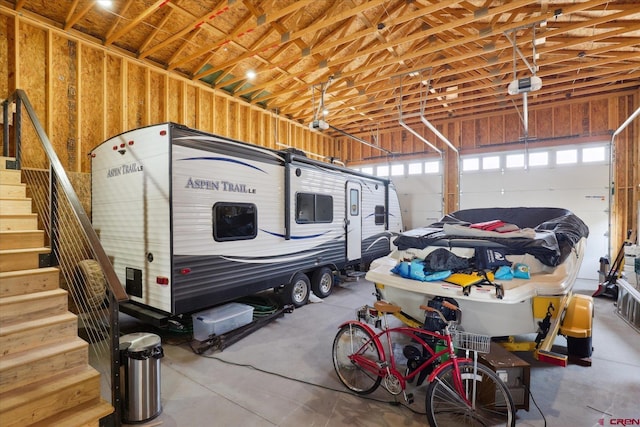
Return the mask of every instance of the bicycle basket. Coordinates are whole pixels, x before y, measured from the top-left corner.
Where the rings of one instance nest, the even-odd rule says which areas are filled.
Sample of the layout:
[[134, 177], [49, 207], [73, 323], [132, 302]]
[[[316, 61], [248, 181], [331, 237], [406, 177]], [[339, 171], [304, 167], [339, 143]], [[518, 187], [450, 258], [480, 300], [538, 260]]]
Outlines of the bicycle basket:
[[451, 333], [454, 347], [458, 349], [467, 350], [483, 353], [489, 353], [490, 349], [491, 338], [490, 336], [461, 331], [454, 329]]

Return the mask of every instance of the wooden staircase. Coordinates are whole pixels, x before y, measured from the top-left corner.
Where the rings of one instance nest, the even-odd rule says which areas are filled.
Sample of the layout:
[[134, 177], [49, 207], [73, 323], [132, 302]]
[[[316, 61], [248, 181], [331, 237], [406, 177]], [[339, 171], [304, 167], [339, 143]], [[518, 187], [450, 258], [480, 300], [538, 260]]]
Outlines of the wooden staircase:
[[49, 253], [49, 248], [44, 247], [44, 231], [38, 230], [36, 214], [32, 213], [31, 200], [26, 197], [26, 184], [21, 183], [21, 170], [5, 170], [6, 158], [0, 156], [0, 426], [99, 426], [99, 420], [113, 412], [113, 407], [100, 397], [100, 373], [88, 364], [88, 344], [77, 335], [77, 316], [68, 311], [67, 291], [59, 288], [59, 272], [57, 268], [39, 268], [39, 255]]

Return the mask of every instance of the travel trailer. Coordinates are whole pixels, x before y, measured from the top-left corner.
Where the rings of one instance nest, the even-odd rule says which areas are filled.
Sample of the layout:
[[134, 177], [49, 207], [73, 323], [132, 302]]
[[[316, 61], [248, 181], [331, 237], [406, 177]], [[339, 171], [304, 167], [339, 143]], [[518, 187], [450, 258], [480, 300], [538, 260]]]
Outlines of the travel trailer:
[[101, 241], [130, 297], [127, 309], [168, 317], [196, 311], [272, 288], [277, 290], [296, 307], [306, 304], [311, 291], [321, 299], [331, 294], [335, 272], [364, 270], [371, 261], [390, 252], [394, 233], [401, 231], [401, 214], [395, 189], [389, 180], [362, 174], [344, 167], [311, 159], [296, 150], [277, 151], [210, 134], [172, 123], [163, 123], [129, 131], [109, 139], [92, 150], [92, 221]]

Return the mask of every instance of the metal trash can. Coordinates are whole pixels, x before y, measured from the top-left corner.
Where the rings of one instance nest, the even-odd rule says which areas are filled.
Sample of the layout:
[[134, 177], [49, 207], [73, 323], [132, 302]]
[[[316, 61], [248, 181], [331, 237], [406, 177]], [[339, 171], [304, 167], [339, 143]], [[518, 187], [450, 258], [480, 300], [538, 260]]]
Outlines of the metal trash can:
[[122, 421], [126, 423], [135, 423], [144, 421], [154, 418], [160, 414], [161, 408], [160, 359], [164, 356], [160, 336], [149, 333], [133, 333], [122, 336], [119, 341], [121, 366], [120, 375], [120, 382], [122, 394]]

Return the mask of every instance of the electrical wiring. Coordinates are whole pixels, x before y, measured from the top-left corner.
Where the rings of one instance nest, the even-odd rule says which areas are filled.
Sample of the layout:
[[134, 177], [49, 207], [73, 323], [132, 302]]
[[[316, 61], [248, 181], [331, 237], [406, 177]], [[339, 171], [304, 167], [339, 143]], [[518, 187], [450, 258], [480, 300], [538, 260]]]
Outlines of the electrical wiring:
[[[253, 370], [285, 379], [331, 391], [358, 397], [364, 399], [380, 403], [388, 404], [394, 406], [402, 406], [414, 413], [420, 415], [426, 415], [426, 413], [418, 411], [403, 403], [396, 400], [394, 401], [390, 401], [378, 399], [366, 396], [356, 395], [350, 391], [337, 389], [330, 387], [291, 377], [278, 373], [273, 372], [260, 368], [254, 366], [250, 364], [245, 364], [229, 361], [212, 355], [200, 354], [200, 356], [234, 366], [248, 368]], [[193, 349], [195, 354], [195, 350]]]
[[524, 385], [526, 389], [534, 404], [540, 413], [543, 419], [544, 423], [544, 427], [548, 426], [547, 425], [546, 417], [545, 416], [541, 409], [538, 405], [530, 389], [527, 385]]

